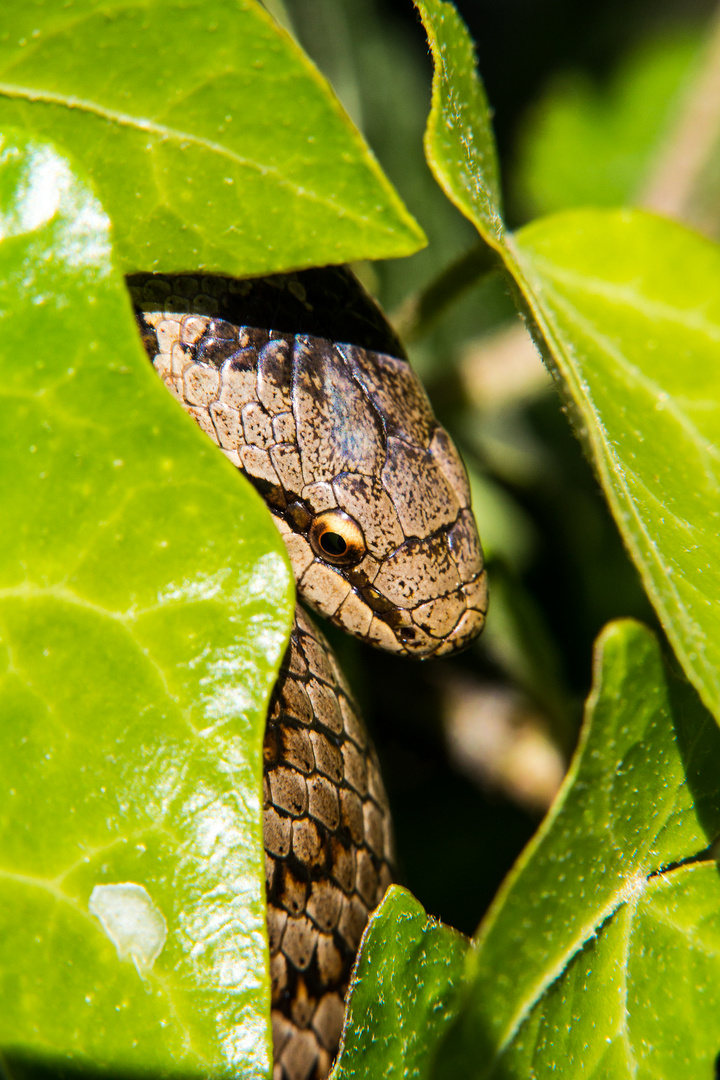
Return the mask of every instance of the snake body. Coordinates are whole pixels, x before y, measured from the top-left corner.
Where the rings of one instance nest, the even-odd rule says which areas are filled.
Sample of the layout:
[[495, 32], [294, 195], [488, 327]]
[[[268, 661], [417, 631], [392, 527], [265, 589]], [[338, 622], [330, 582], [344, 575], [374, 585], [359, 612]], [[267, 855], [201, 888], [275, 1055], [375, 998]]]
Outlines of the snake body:
[[320, 1080], [327, 1075], [338, 1047], [344, 1015], [344, 1000], [355, 957], [370, 913], [380, 901], [393, 877], [393, 846], [390, 812], [375, 752], [331, 651], [307, 615], [298, 607], [290, 643], [270, 705], [264, 745], [264, 840], [266, 852], [267, 913], [270, 952], [275, 1080]]
[[[147, 351], [159, 375], [186, 410], [263, 494], [288, 548], [300, 598], [352, 634], [394, 652], [421, 657], [443, 655], [463, 647], [482, 629], [487, 603], [486, 579], [464, 468], [451, 441], [435, 419], [423, 391], [379, 311], [345, 270], [329, 269], [243, 283], [221, 278], [138, 276], [129, 281]], [[291, 640], [271, 702], [265, 739], [265, 841], [273, 1006], [274, 1080], [318, 1080], [327, 1075], [340, 1040], [345, 991], [364, 926], [392, 878], [393, 852], [389, 810], [375, 753], [330, 650], [308, 617], [298, 608]], [[330, 339], [315, 332], [329, 321], [339, 323]]]

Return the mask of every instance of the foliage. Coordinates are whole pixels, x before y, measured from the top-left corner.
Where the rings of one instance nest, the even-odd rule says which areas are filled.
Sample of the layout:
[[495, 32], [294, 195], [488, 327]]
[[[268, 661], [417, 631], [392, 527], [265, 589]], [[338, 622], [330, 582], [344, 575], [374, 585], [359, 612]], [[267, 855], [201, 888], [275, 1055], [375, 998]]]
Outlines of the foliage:
[[[350, 1031], [335, 1074], [339, 1078], [365, 1075], [500, 1078], [555, 1075], [631, 1077], [636, 1075], [709, 1077], [718, 1046], [713, 1016], [718, 1002], [719, 968], [716, 951], [720, 881], [708, 844], [720, 829], [720, 782], [717, 771], [720, 732], [687, 683], [666, 669], [656, 640], [640, 623], [616, 621], [605, 629], [596, 648], [595, 677], [578, 753], [552, 811], [508, 878], [466, 958], [464, 979], [458, 971], [458, 943], [450, 938], [442, 950], [445, 966], [429, 946], [423, 956], [403, 938], [389, 981], [387, 957], [374, 968], [375, 995], [364, 965], [410, 922], [415, 933], [422, 920], [410, 895], [390, 897], [372, 918], [351, 1000], [353, 1012], [361, 1001], [372, 1016], [371, 997], [393, 1003], [394, 1039], [385, 1038], [382, 1023], [363, 1023]], [[425, 1058], [418, 1061], [412, 1041], [418, 1013], [403, 1003], [414, 1000], [420, 965], [435, 991], [435, 1027], [420, 1018], [427, 1033]], [[454, 1008], [457, 1020], [448, 1033], [446, 1011]]]
[[[7, 1067], [13, 1073], [32, 1052], [51, 1063], [67, 1056], [121, 1069], [150, 1068], [164, 1073], [233, 1065], [248, 1075], [264, 1075], [268, 1061], [265, 977], [263, 859], [259, 795], [264, 717], [292, 612], [291, 578], [284, 551], [260, 498], [182, 417], [149, 368], [134, 325], [124, 284], [112, 263], [108, 219], [87, 185], [53, 148], [30, 135], [6, 134], [0, 159], [2, 222], [3, 393], [6, 407], [2, 435], [2, 718], [0, 829], [2, 833], [1, 1038]], [[108, 940], [89, 910], [93, 889], [140, 881], [146, 894], [144, 917], [128, 942]], [[156, 961], [146, 935], [156, 908], [167, 929], [167, 941]]]
[[117, 256], [123, 269], [204, 270], [248, 275], [352, 258], [405, 255], [419, 247], [423, 237], [311, 64], [256, 3], [214, 6], [211, 14], [204, 6], [163, 2], [101, 8], [90, 0], [64, 7], [37, 0], [6, 13], [0, 51], [0, 124], [23, 127], [56, 141], [83, 163], [112, 219]]
[[[10, 1076], [59, 1063], [154, 1073], [261, 1076], [269, 1069], [268, 998], [262, 925], [262, 844], [258, 820], [262, 720], [292, 611], [288, 568], [261, 502], [177, 409], [146, 366], [119, 271], [188, 269], [243, 274], [410, 254], [424, 237], [326, 84], [293, 40], [252, 0], [226, 4], [46, 5], [39, 0], [9, 13], [0, 50], [0, 236], [3, 393], [9, 399], [1, 443], [3, 499], [0, 617], [4, 743], [0, 764], [2, 895], [0, 1047]], [[720, 262], [715, 245], [669, 222], [632, 210], [574, 210], [543, 218], [512, 234], [504, 220], [489, 109], [465, 26], [447, 0], [416, 0], [435, 62], [425, 155], [441, 190], [478, 233], [467, 273], [446, 278], [467, 287], [480, 265], [496, 272], [462, 303], [505, 317], [507, 282], [536, 339], [676, 659], [663, 654], [663, 641], [634, 620], [613, 621], [600, 634], [579, 748], [552, 810], [506, 881], [472, 941], [433, 920], [406, 890], [392, 889], [365, 933], [336, 1076], [607, 1076], [710, 1077], [718, 1051], [718, 879], [713, 846], [720, 822], [720, 680], [718, 676], [718, 382], [712, 353], [720, 336]], [[537, 540], [533, 515], [512, 500], [515, 473], [541, 469], [516, 441], [514, 457], [491, 452], [508, 439], [508, 425], [478, 433], [475, 416], [456, 414], [477, 463], [484, 454], [489, 480], [472, 467], [475, 490], [513, 527], [494, 530], [493, 552], [521, 579]], [[95, 918], [110, 894], [94, 888], [142, 881], [141, 930], [122, 943]], [[569, 724], [572, 690], [517, 638], [528, 689]], [[403, 263], [375, 281], [397, 299]], [[550, 656], [560, 642], [541, 613], [536, 621]], [[470, 226], [449, 214], [454, 247]], [[481, 836], [463, 858], [482, 863]], [[600, 559], [582, 572], [606, 581]], [[148, 926], [168, 936], [150, 949]]]

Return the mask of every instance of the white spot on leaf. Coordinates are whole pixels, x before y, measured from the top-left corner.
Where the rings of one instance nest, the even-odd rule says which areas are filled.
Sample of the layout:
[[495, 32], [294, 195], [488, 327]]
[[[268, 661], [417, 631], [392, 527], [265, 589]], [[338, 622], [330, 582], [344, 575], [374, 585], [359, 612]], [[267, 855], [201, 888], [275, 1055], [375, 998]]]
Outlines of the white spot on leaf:
[[132, 961], [142, 978], [150, 971], [163, 948], [167, 937], [167, 925], [163, 915], [144, 887], [135, 883], [127, 882], [96, 886], [91, 893], [88, 906], [90, 913], [99, 920], [106, 935], [116, 947], [119, 959]]

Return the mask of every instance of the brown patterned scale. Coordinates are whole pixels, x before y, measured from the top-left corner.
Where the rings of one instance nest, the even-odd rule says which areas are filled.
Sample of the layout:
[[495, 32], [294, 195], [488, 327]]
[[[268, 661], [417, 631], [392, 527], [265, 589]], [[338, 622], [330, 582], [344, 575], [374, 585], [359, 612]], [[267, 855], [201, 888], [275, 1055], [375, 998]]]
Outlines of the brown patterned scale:
[[[401, 349], [374, 305], [342, 269], [330, 269], [242, 283], [220, 278], [140, 276], [129, 280], [144, 340], [156, 371], [189, 414], [263, 494], [288, 548], [300, 598], [349, 632], [391, 651], [421, 657], [444, 655], [464, 647], [482, 630], [487, 604], [486, 578], [464, 467], [450, 439], [434, 418], [422, 387], [404, 358], [375, 350], [387, 341], [396, 353]], [[344, 996], [363, 928], [391, 879], [393, 857], [389, 811], [375, 755], [335, 663], [319, 633], [299, 608], [290, 644], [272, 700], [265, 742], [265, 837], [272, 978], [275, 1080], [318, 1080], [327, 1075], [340, 1038]], [[355, 345], [316, 336], [316, 305], [308, 291], [320, 273], [320, 296], [333, 292], [340, 333], [361, 343]], [[258, 329], [257, 323], [284, 326], [287, 331]]]
[[298, 1080], [326, 1077], [339, 1043], [344, 1014], [344, 999], [361, 936], [370, 914], [392, 880], [393, 850], [389, 809], [375, 753], [349, 693], [326, 642], [302, 610], [298, 610], [290, 644], [271, 703], [265, 739], [264, 813], [275, 1079]]

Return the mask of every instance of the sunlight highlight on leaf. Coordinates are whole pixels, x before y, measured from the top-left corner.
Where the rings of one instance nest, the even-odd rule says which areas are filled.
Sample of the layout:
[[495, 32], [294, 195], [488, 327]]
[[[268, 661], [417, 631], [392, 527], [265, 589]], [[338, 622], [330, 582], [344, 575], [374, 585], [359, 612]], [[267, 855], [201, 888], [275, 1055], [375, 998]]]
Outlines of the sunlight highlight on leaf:
[[147, 362], [122, 278], [111, 265], [108, 218], [87, 184], [54, 148], [25, 134], [5, 132], [0, 155], [0, 218], [7, 224], [0, 246], [0, 378], [5, 418], [0, 435], [0, 710], [0, 970], [4, 974], [0, 1014], [0, 1053], [9, 1076], [40, 1060], [50, 1069], [81, 1066], [182, 1076], [266, 1076], [270, 1061], [261, 797], [262, 746], [265, 712], [292, 618], [293, 588], [284, 548], [262, 500], [167, 394]]

